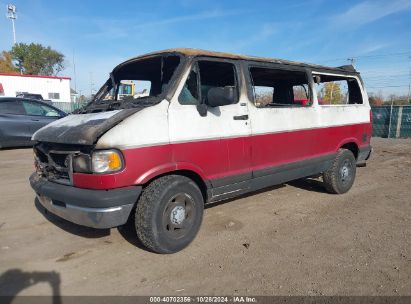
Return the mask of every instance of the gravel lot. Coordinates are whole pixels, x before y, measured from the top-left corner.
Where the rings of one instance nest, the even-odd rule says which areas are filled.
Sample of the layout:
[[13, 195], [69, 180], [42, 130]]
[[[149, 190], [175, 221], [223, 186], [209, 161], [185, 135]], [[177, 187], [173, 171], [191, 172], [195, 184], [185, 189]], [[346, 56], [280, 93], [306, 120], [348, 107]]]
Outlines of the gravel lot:
[[32, 149], [2, 150], [0, 156], [0, 295], [50, 295], [54, 292], [64, 295], [304, 295], [411, 295], [411, 140], [377, 139], [373, 140], [374, 153], [366, 168], [358, 168], [355, 186], [346, 195], [331, 195], [324, 192], [317, 180], [300, 180], [207, 208], [200, 232], [195, 241], [184, 251], [171, 255], [159, 255], [142, 250], [133, 233], [126, 229], [95, 230], [78, 226], [44, 213], [35, 204], [35, 196], [28, 183], [28, 177], [33, 170]]

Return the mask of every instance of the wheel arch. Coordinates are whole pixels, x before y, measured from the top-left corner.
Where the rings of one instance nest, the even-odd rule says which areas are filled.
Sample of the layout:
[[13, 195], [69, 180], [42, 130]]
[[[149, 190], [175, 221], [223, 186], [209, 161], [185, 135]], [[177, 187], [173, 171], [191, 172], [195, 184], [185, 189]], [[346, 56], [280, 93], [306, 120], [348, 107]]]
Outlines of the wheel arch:
[[206, 203], [208, 196], [208, 190], [211, 185], [209, 181], [205, 178], [203, 173], [200, 169], [193, 165], [189, 164], [190, 165], [178, 163], [172, 165], [162, 166], [143, 175], [137, 180], [136, 184], [144, 185], [142, 186], [145, 187], [153, 181], [161, 177], [168, 175], [180, 175], [189, 178], [195, 182], [199, 188]]
[[354, 155], [355, 159], [359, 158], [358, 157], [359, 151], [359, 147], [357, 142], [355, 141], [357, 140], [348, 140], [340, 144], [339, 149], [341, 149], [341, 148], [350, 150]]

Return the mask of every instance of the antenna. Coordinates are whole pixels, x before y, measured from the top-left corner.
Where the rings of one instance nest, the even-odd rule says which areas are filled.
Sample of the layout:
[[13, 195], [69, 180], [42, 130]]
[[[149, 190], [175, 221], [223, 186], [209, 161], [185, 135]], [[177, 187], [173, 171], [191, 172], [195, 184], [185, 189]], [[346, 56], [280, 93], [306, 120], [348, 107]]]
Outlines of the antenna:
[[17, 13], [16, 6], [12, 4], [8, 4], [7, 7], [7, 15], [6, 15], [9, 20], [10, 18], [12, 22], [13, 34], [13, 41], [15, 45], [16, 43], [16, 36], [15, 25], [15, 21], [17, 18]]
[[351, 62], [351, 65], [355, 67], [355, 62], [356, 64], [357, 58], [355, 57], [350, 57], [352, 58], [347, 58], [347, 61]]

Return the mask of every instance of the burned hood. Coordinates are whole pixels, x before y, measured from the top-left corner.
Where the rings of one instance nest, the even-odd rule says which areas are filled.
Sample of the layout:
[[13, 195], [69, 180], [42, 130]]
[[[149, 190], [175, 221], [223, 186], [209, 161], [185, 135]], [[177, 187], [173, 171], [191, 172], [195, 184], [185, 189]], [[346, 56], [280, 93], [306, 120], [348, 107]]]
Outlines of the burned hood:
[[96, 113], [80, 114], [76, 114], [70, 115], [51, 123], [40, 129], [33, 135], [32, 140], [46, 142], [70, 144], [89, 145], [93, 145], [98, 139], [102, 135], [107, 131], [131, 115], [143, 109], [144, 108], [130, 108]]

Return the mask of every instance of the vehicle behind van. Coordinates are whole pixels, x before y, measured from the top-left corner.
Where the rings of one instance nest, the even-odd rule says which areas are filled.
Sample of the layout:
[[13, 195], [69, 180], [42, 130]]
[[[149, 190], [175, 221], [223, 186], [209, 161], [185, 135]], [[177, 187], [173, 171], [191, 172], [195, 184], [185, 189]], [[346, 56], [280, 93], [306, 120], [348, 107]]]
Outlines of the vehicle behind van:
[[[185, 248], [196, 236], [202, 221], [204, 205], [300, 178], [321, 175], [327, 191], [334, 194], [345, 194], [354, 184], [357, 165], [364, 165], [370, 155], [371, 123], [368, 98], [359, 73], [351, 66], [333, 68], [289, 61], [188, 49], [173, 49], [148, 54], [127, 60], [115, 67], [93, 100], [77, 113], [52, 123], [36, 132], [33, 136], [36, 172], [31, 175], [30, 182], [40, 203], [49, 211], [76, 224], [97, 228], [111, 228], [133, 221], [140, 241], [150, 250], [161, 253], [173, 253]], [[123, 86], [132, 83], [134, 90], [145, 94], [124, 94]]]

